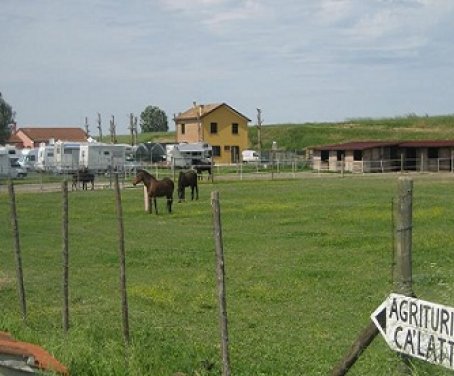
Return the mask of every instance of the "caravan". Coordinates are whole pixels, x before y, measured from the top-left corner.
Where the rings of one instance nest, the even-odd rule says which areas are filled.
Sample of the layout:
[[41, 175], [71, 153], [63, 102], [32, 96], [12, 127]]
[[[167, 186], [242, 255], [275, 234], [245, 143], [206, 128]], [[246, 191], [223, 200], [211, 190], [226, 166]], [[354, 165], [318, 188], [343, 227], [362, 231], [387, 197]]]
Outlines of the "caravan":
[[79, 166], [81, 168], [85, 168], [94, 173], [101, 173], [106, 172], [112, 169], [119, 171], [124, 170], [126, 155], [126, 149], [125, 145], [115, 144], [93, 143], [89, 143], [80, 145]]
[[186, 168], [202, 163], [211, 163], [212, 151], [212, 146], [206, 143], [199, 142], [197, 143], [182, 143], [171, 145], [166, 146], [167, 155], [166, 156], [167, 162], [170, 166], [182, 168]]
[[54, 146], [52, 145], [46, 145], [45, 143], [41, 143], [38, 149], [38, 155], [37, 160], [35, 166], [36, 170], [41, 172], [52, 171], [53, 171], [55, 166], [54, 155]]
[[80, 143], [68, 142], [57, 141], [54, 145], [54, 155], [55, 169], [57, 173], [73, 173], [77, 171], [79, 167]]

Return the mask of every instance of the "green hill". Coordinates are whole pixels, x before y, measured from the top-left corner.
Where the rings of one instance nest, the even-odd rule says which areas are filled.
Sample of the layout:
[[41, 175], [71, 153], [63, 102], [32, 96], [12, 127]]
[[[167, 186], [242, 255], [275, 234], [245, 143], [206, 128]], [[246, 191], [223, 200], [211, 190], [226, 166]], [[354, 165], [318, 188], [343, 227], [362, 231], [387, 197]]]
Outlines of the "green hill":
[[[355, 140], [443, 140], [454, 139], [454, 115], [423, 117], [413, 116], [384, 119], [354, 119], [340, 123], [317, 123], [272, 125], [262, 126], [262, 143], [264, 149], [269, 149], [273, 141], [277, 141], [278, 148], [288, 150], [300, 150], [310, 146], [345, 142]], [[257, 148], [257, 127], [250, 127], [250, 143], [253, 148]]]
[[[374, 119], [365, 118], [353, 119], [339, 123], [315, 123], [293, 124], [275, 124], [262, 126], [262, 144], [264, 150], [270, 149], [272, 142], [276, 141], [279, 149], [292, 151], [305, 149], [306, 147], [311, 146], [345, 142], [355, 140], [454, 140], [454, 115], [426, 116], [409, 115], [405, 117]], [[175, 142], [175, 132], [158, 132], [156, 133], [142, 133], [138, 135], [139, 142]], [[258, 145], [257, 128], [251, 124], [249, 130], [250, 148], [257, 149]], [[130, 135], [118, 136], [118, 143], [130, 143]], [[103, 138], [108, 142], [107, 137]]]

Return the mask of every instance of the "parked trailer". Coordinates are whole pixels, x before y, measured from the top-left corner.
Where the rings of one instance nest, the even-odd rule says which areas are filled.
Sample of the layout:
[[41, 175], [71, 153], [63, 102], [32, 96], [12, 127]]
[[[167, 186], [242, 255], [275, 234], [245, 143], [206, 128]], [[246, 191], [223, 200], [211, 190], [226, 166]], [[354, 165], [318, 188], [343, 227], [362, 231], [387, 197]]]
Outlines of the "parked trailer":
[[126, 155], [126, 146], [121, 144], [88, 143], [90, 144], [84, 144], [80, 146], [79, 168], [85, 168], [94, 173], [103, 173], [112, 170], [123, 171], [125, 165]]
[[200, 143], [182, 143], [170, 145], [166, 146], [167, 153], [166, 154], [167, 163], [171, 166], [182, 168], [188, 168], [192, 166], [196, 165], [200, 162], [211, 163], [212, 151], [212, 146], [206, 143], [198, 142]]
[[35, 165], [36, 170], [42, 172], [53, 171], [55, 167], [54, 152], [54, 146], [52, 145], [46, 145], [45, 143], [41, 143], [38, 149], [38, 154], [37, 161]]
[[80, 152], [81, 143], [57, 141], [54, 145], [54, 151], [55, 171], [58, 173], [72, 173], [76, 172], [79, 168], [79, 164]]

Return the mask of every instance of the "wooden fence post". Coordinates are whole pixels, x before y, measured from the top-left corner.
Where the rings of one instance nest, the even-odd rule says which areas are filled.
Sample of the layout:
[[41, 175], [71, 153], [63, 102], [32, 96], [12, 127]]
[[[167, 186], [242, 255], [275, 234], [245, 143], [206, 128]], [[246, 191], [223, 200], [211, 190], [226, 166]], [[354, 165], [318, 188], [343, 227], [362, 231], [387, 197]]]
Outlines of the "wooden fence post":
[[120, 286], [121, 306], [122, 314], [123, 336], [126, 343], [129, 344], [130, 339], [129, 330], [128, 305], [127, 299], [126, 278], [125, 253], [124, 231], [123, 218], [120, 189], [118, 178], [118, 174], [115, 174], [115, 186], [116, 206], [118, 227], [119, 243], [119, 255], [120, 277]]
[[62, 235], [63, 270], [63, 313], [62, 311], [63, 319], [63, 328], [65, 333], [67, 333], [69, 329], [69, 270], [68, 229], [68, 181], [64, 180], [62, 184], [62, 198], [63, 202], [62, 209]]
[[211, 197], [212, 208], [213, 216], [214, 234], [216, 258], [216, 266], [217, 284], [219, 308], [219, 316], [221, 336], [222, 361], [223, 363], [223, 376], [230, 376], [229, 352], [228, 345], [227, 311], [226, 302], [225, 285], [225, 281], [224, 258], [221, 221], [219, 199], [219, 192], [212, 192]]
[[14, 188], [12, 181], [11, 180], [8, 182], [8, 186], [10, 201], [10, 216], [13, 235], [15, 253], [16, 273], [17, 284], [18, 294], [21, 312], [24, 320], [26, 319], [26, 301], [24, 284], [22, 264], [21, 253], [18, 224], [17, 218], [16, 203]]
[[[412, 210], [413, 188], [413, 179], [406, 177], [399, 177], [398, 182], [397, 202], [394, 208], [395, 225], [394, 236], [395, 241], [394, 256], [393, 281], [393, 288], [394, 292], [408, 296], [414, 296], [412, 282]], [[402, 374], [411, 374], [411, 366], [410, 359], [407, 355], [399, 354], [399, 356], [402, 361], [398, 368], [398, 372]]]
[[150, 201], [148, 193], [148, 189], [147, 189], [146, 185], [143, 186], [144, 202], [144, 210], [145, 212], [149, 212], [150, 206]]

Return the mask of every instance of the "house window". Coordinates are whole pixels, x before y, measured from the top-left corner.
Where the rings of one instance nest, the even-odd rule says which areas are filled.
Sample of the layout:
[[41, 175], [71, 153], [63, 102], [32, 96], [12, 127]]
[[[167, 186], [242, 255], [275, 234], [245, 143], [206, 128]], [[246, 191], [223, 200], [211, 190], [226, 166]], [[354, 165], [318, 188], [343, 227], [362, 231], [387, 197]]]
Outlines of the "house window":
[[431, 159], [438, 159], [439, 157], [439, 149], [437, 148], [428, 148], [428, 158]]
[[220, 157], [221, 155], [221, 147], [219, 146], [212, 146], [212, 155], [215, 157]]
[[226, 145], [224, 147], [224, 151], [230, 151], [230, 146]]
[[181, 124], [181, 134], [185, 134], [185, 124]]
[[238, 134], [238, 123], [232, 123], [232, 134]]
[[218, 130], [217, 124], [216, 122], [212, 122], [210, 125], [210, 133], [213, 134], [217, 134]]
[[354, 150], [353, 153], [354, 161], [361, 161], [362, 159], [362, 150]]

